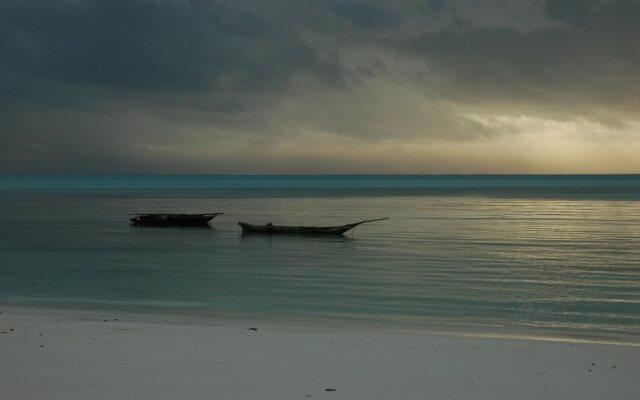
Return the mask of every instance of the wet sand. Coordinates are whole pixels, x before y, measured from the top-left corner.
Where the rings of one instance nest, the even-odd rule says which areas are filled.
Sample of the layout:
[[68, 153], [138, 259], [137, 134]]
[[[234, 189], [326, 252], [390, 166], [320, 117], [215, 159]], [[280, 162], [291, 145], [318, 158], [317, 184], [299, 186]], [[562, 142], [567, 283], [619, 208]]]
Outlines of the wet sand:
[[455, 336], [371, 330], [307, 327], [259, 322], [227, 321], [187, 322], [162, 316], [141, 319], [115, 313], [83, 313], [0, 307], [0, 398], [5, 399], [292, 399], [423, 399], [637, 399], [640, 392], [640, 346]]

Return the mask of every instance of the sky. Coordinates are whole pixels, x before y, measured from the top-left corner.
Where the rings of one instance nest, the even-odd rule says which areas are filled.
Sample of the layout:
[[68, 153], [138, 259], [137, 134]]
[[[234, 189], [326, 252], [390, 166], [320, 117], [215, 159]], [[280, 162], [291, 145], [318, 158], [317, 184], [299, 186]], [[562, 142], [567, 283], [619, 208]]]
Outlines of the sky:
[[109, 174], [309, 174], [640, 173], [640, 0], [121, 0], [1, 0], [0, 11], [0, 173]]

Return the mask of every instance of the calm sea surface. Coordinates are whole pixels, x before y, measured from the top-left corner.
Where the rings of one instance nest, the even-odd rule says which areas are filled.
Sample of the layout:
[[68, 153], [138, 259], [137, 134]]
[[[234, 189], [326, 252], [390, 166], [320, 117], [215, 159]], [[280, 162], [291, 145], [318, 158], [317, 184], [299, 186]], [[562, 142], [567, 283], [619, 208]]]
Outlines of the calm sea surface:
[[[147, 312], [173, 312], [199, 315], [354, 321], [438, 328], [542, 330], [559, 334], [640, 337], [640, 176], [280, 176], [24, 177], [0, 176], [0, 303], [71, 308], [123, 309]], [[344, 237], [242, 236], [237, 222], [288, 224], [333, 225], [386, 216], [392, 219], [362, 226]], [[212, 221], [211, 228], [141, 228], [128, 225], [129, 212], [225, 212]]]

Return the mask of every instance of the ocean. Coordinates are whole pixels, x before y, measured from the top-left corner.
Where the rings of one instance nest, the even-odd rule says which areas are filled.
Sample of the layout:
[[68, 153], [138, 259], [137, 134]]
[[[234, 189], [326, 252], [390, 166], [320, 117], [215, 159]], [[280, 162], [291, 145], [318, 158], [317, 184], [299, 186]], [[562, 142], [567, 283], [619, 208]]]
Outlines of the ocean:
[[[174, 313], [209, 318], [250, 318], [367, 326], [409, 327], [413, 329], [485, 332], [526, 332], [544, 336], [640, 338], [640, 176], [443, 176], [0, 176], [0, 305], [32, 306], [71, 309], [123, 310], [142, 313]], [[243, 236], [237, 222], [307, 225], [336, 225], [384, 216], [391, 219], [363, 225], [343, 237]], [[225, 212], [213, 220], [210, 228], [147, 228], [131, 226], [128, 219], [135, 212]]]

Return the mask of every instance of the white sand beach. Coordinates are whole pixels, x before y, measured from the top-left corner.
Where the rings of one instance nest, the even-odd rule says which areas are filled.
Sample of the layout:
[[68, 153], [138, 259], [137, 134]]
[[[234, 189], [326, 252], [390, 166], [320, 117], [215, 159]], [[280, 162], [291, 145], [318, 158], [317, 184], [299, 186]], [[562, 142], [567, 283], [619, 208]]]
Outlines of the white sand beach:
[[0, 307], [0, 399], [361, 399], [617, 399], [637, 399], [640, 394], [640, 346], [456, 336], [351, 329], [327, 329], [259, 323], [227, 322], [192, 323], [161, 317], [142, 321], [130, 315], [79, 313]]

